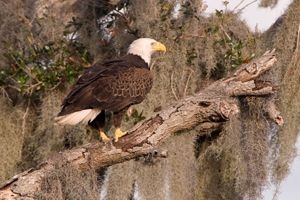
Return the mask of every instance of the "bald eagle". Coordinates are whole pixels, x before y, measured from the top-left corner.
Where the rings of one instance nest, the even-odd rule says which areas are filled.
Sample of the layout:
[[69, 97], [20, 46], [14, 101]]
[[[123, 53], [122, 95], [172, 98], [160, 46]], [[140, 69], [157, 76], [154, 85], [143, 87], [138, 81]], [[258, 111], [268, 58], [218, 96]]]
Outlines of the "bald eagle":
[[125, 114], [128, 108], [132, 105], [140, 103], [144, 100], [146, 95], [151, 89], [153, 80], [150, 68], [150, 64], [151, 56], [154, 52], [159, 51], [165, 52], [166, 48], [163, 44], [153, 39], [147, 38], [141, 38], [132, 42], [128, 50], [127, 55], [116, 59], [107, 61], [102, 63], [98, 62], [86, 70], [77, 81], [67, 96], [63, 101], [61, 110], [55, 119], [58, 124], [67, 125], [65, 124], [74, 125], [82, 123], [87, 124], [94, 128], [98, 129], [101, 139], [106, 142], [109, 140], [104, 131], [105, 121], [105, 111], [113, 112], [113, 123], [116, 129], [114, 135], [115, 142], [117, 142], [119, 138], [126, 134], [126, 132], [122, 132], [120, 128], [123, 115]]

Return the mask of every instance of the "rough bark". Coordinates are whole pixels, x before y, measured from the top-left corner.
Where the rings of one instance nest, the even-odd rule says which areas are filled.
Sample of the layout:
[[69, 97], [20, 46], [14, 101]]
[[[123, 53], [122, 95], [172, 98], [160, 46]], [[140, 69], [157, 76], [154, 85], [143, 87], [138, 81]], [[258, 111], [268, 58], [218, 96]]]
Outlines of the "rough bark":
[[202, 130], [200, 134], [205, 134], [209, 133], [213, 130], [220, 129], [223, 123], [229, 120], [231, 116], [237, 114], [239, 110], [238, 102], [236, 97], [243, 96], [259, 96], [266, 97], [271, 102], [266, 105], [265, 110], [270, 118], [279, 125], [283, 125], [283, 119], [280, 115], [270, 97], [275, 91], [274, 87], [269, 83], [262, 83], [255, 80], [257, 78], [272, 67], [276, 60], [274, 51], [268, 51], [262, 56], [249, 63], [244, 65], [231, 76], [215, 82], [207, 88], [194, 95], [181, 100], [172, 106], [154, 114], [153, 116], [137, 125], [130, 130], [127, 135], [123, 137], [116, 143], [105, 144], [100, 142], [92, 144], [88, 144], [82, 147], [75, 149], [61, 152], [50, 158], [35, 169], [31, 169], [16, 176], [2, 185], [0, 189], [0, 199], [18, 199], [22, 198], [29, 199], [34, 199], [37, 192], [41, 190], [41, 183], [44, 176], [61, 167], [70, 166], [83, 170], [97, 169], [106, 167], [151, 153], [157, 156], [166, 156], [166, 152], [159, 152], [155, 151], [155, 147], [176, 132], [197, 127]]

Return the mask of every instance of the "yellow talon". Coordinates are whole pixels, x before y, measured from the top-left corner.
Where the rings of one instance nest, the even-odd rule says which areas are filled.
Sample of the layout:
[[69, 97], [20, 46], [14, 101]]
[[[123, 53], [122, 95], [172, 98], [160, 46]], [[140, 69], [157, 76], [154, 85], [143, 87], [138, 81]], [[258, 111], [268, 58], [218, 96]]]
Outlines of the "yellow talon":
[[119, 138], [120, 138], [128, 133], [126, 132], [122, 132], [120, 128], [116, 128], [114, 135], [115, 141], [116, 142], [118, 142]]
[[100, 137], [104, 143], [106, 143], [110, 141], [109, 137], [101, 130], [99, 132]]

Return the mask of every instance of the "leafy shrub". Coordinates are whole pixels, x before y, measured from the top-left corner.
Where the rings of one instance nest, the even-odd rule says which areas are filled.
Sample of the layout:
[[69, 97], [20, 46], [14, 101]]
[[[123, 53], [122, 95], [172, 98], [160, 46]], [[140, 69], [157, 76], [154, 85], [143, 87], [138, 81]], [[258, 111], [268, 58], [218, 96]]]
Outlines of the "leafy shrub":
[[25, 42], [25, 48], [8, 49], [4, 56], [7, 58], [9, 65], [4, 67], [0, 66], [0, 87], [5, 88], [12, 88], [23, 95], [29, 97], [40, 92], [54, 89], [61, 84], [67, 82], [71, 82], [78, 77], [79, 73], [84, 67], [88, 66], [92, 59], [90, 54], [83, 44], [77, 39], [77, 30], [81, 27], [74, 17], [73, 19], [66, 27], [63, 37], [52, 41], [48, 41], [42, 44], [35, 41], [32, 35], [28, 36]]

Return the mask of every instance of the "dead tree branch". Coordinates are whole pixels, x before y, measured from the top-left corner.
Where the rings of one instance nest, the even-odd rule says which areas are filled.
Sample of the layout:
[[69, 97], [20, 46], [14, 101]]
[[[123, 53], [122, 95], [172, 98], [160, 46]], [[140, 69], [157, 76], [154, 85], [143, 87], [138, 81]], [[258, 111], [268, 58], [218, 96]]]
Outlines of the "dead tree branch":
[[[151, 117], [132, 128], [127, 135], [121, 138], [118, 143], [112, 144], [106, 144], [101, 143], [89, 144], [79, 148], [58, 153], [35, 169], [30, 170], [24, 173], [17, 175], [10, 180], [3, 184], [0, 190], [0, 199], [17, 199], [23, 197], [27, 199], [34, 199], [36, 194], [41, 188], [41, 180], [48, 174], [59, 167], [70, 166], [83, 170], [97, 169], [109, 166], [135, 158], [149, 154], [156, 146], [176, 132], [191, 129], [198, 127], [203, 130], [203, 134], [209, 130], [213, 130], [220, 129], [221, 125], [240, 111], [236, 99], [237, 96], [245, 96], [249, 95], [253, 96], [267, 96], [274, 93], [274, 88], [271, 84], [257, 86], [255, 80], [259, 76], [272, 67], [276, 60], [274, 51], [268, 51], [264, 55], [249, 63], [244, 65], [232, 76], [215, 82], [207, 88], [192, 96], [187, 97], [179, 101], [174, 105], [155, 114]], [[266, 109], [270, 117], [281, 126], [284, 121], [274, 105], [270, 103]]]

